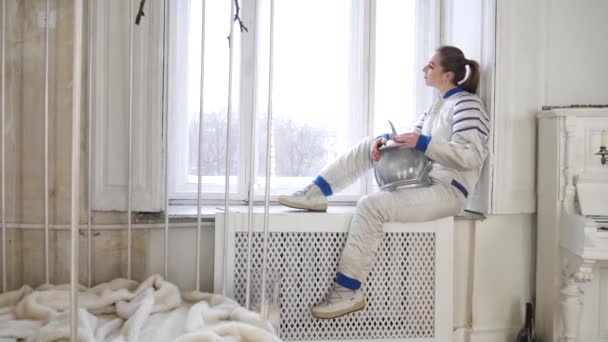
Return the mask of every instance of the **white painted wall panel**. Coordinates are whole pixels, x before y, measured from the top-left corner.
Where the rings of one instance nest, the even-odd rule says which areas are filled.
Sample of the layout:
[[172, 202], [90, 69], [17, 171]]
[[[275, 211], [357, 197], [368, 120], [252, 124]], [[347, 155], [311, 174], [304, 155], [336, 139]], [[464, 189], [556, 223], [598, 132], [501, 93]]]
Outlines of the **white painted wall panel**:
[[[474, 268], [473, 272], [474, 276], [472, 305], [473, 319], [472, 324], [471, 341], [507, 340], [508, 335], [512, 338], [524, 320], [524, 306], [526, 302], [532, 300], [534, 292], [535, 271], [534, 260], [534, 246], [536, 245], [535, 222], [534, 215], [502, 215], [490, 216], [485, 220], [477, 223], [475, 234]], [[502, 339], [490, 339], [490, 336], [502, 336]]]
[[[93, 200], [92, 206], [94, 210], [127, 210], [129, 107], [129, 31], [128, 26], [132, 21], [128, 16], [128, 1], [94, 1], [93, 8], [96, 14], [92, 34], [93, 45], [92, 94], [93, 110], [92, 108], [93, 133], [91, 138], [93, 165]], [[134, 211], [161, 211], [162, 144], [161, 135], [162, 121], [162, 39], [163, 32], [162, 1], [156, 0], [147, 3], [146, 17], [139, 26], [133, 27], [133, 77], [132, 100], [132, 207]]]
[[608, 59], [608, 22], [606, 18], [608, 11], [608, 2], [604, 0], [552, 0], [547, 2], [548, 20], [548, 42], [546, 86], [547, 92], [546, 105], [595, 104], [608, 104], [608, 93], [605, 86], [608, 75], [608, 70], [606, 66]]
[[496, 66], [494, 118], [493, 116], [494, 142], [492, 208], [492, 214], [534, 213], [536, 209], [535, 169], [536, 165], [535, 144], [535, 113], [542, 103], [542, 60], [544, 56], [541, 41], [543, 29], [542, 22], [543, 2], [517, 0], [498, 0], [497, 7]]

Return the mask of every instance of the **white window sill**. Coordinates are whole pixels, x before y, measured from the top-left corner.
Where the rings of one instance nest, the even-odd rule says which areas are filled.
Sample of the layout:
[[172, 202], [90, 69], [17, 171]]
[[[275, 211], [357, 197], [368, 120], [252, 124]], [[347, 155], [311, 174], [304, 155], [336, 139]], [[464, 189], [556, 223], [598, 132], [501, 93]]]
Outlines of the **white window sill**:
[[[172, 219], [195, 219], [197, 216], [197, 207], [193, 205], [171, 205], [168, 210], [169, 217]], [[224, 213], [224, 205], [206, 205], [201, 207], [201, 217], [204, 222], [213, 221], [217, 213]], [[326, 213], [333, 214], [355, 213], [356, 205], [330, 205]], [[465, 211], [455, 217], [455, 220], [484, 220], [485, 216], [481, 214]], [[271, 214], [282, 213], [304, 212], [301, 210], [293, 209], [280, 205], [269, 205], [269, 211]], [[245, 205], [229, 205], [230, 212], [248, 213], [249, 206]], [[264, 213], [264, 205], [253, 205], [253, 213]], [[318, 214], [327, 214], [321, 212]]]

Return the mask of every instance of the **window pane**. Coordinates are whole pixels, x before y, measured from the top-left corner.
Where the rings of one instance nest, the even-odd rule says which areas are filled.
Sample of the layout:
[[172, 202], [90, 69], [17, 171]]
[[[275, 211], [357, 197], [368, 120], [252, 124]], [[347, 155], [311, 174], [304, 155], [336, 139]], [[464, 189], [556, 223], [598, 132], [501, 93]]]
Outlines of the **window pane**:
[[[207, 1], [205, 20], [205, 44], [203, 102], [203, 134], [202, 171], [204, 192], [224, 192], [226, 165], [226, 138], [228, 87], [229, 52], [227, 38], [229, 34], [230, 1]], [[198, 161], [200, 94], [202, 15], [202, 0], [191, 0], [190, 5], [190, 16], [188, 40], [188, 92], [187, 97], [188, 119], [188, 160], [187, 171], [189, 184], [197, 184], [198, 170]], [[231, 193], [238, 189], [238, 178], [240, 135], [238, 103], [239, 48], [238, 29], [235, 30], [233, 69], [233, 83], [230, 156]]]
[[[360, 102], [360, 94], [353, 90], [353, 79], [360, 76], [353, 74], [353, 65], [357, 60], [352, 55], [363, 51], [352, 47], [359, 46], [360, 37], [351, 30], [353, 15], [349, 0], [310, 0], [306, 1], [276, 1], [274, 12], [273, 127], [271, 151], [272, 171], [272, 193], [284, 193], [309, 183], [327, 163], [333, 160], [362, 137], [360, 109], [353, 110], [353, 98]], [[264, 185], [266, 146], [266, 123], [268, 99], [269, 21], [269, 1], [263, 1], [260, 13], [260, 38], [258, 52], [257, 144], [259, 153], [258, 159], [256, 192], [263, 193]]]
[[391, 120], [400, 134], [412, 127], [413, 121], [422, 113], [413, 113], [414, 105], [414, 82], [416, 77], [422, 77], [422, 71], [414, 70], [415, 42], [415, 1], [391, 0], [376, 1], [375, 69], [374, 100], [374, 132], [379, 133], [391, 132], [387, 120]]

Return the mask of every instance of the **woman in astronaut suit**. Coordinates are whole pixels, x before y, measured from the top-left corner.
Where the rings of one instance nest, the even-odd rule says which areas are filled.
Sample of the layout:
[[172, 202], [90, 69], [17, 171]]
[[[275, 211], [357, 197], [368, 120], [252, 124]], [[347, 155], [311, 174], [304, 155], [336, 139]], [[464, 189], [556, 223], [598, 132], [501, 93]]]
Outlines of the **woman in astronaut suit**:
[[[428, 221], [459, 214], [463, 210], [468, 196], [475, 188], [488, 151], [487, 142], [490, 127], [489, 118], [479, 97], [475, 95], [479, 81], [479, 66], [477, 62], [466, 59], [459, 48], [443, 45], [435, 53], [430, 61], [423, 69], [425, 83], [438, 91], [439, 95], [430, 108], [419, 118], [412, 131], [393, 137], [394, 142], [405, 144], [399, 148], [414, 148], [422, 152], [434, 163], [430, 175], [432, 182], [430, 186], [372, 193], [360, 199], [350, 225], [349, 235], [339, 265], [334, 287], [325, 300], [311, 309], [312, 315], [317, 318], [334, 318], [365, 308], [365, 303], [361, 287], [369, 273], [383, 235], [383, 222], [401, 222]], [[388, 134], [375, 138], [365, 139], [348, 152], [324, 168], [313, 182], [302, 190], [291, 195], [279, 197], [279, 203], [290, 207], [315, 211], [325, 211], [327, 207], [327, 197], [345, 188], [372, 167], [372, 160], [379, 160], [380, 154], [378, 148], [387, 142]], [[465, 79], [467, 65], [469, 69], [469, 76]]]

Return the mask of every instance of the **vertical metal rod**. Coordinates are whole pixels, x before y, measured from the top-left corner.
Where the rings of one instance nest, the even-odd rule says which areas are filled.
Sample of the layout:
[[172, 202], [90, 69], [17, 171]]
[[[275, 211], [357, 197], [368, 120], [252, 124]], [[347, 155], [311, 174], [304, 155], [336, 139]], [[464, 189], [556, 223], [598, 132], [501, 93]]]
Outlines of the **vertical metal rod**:
[[131, 237], [132, 230], [132, 190], [132, 126], [133, 104], [133, 22], [132, 24], [133, 16], [133, 11], [132, 0], [129, 0], [129, 9], [128, 13], [129, 17], [128, 23], [129, 27], [129, 78], [128, 101], [128, 200], [127, 198], [128, 206], [128, 218], [127, 265], [127, 278], [131, 279], [131, 252], [132, 236]]
[[247, 255], [246, 278], [246, 300], [245, 307], [250, 310], [251, 306], [251, 268], [253, 228], [253, 208], [255, 173], [255, 123], [255, 99], [254, 102], [254, 114], [252, 117], [251, 138], [250, 155], [250, 181], [248, 195], [248, 218], [247, 231], [248, 235], [247, 242]]
[[[164, 144], [165, 157], [164, 160], [164, 210], [165, 214], [164, 229], [164, 278], [168, 280], [168, 275], [169, 225], [169, 215], [168, 211], [169, 207], [168, 188], [168, 156], [169, 150], [168, 145], [169, 135], [169, 121], [168, 98], [168, 83], [167, 79], [168, 71], [168, 65], [169, 47], [164, 47], [164, 73], [163, 71], [164, 78], [163, 83], [164, 87], [163, 92], [163, 107], [165, 115], [164, 134], [165, 139]], [[169, 24], [170, 16], [166, 13], [170, 13], [171, 8], [170, 4], [170, 0], [164, 0], [164, 7], [163, 15], [164, 25], [164, 40], [165, 44], [169, 44]]]
[[233, 61], [233, 52], [234, 30], [233, 20], [235, 9], [233, 0], [231, 2], [230, 26], [229, 43], [229, 62], [228, 85], [227, 123], [226, 134], [226, 162], [225, 187], [224, 210], [224, 240], [223, 263], [223, 270], [222, 293], [225, 297], [227, 289], [227, 253], [228, 231], [228, 214], [229, 208], [228, 204], [230, 180], [230, 161], [231, 157], [230, 150], [230, 135], [231, 121], [232, 83]]
[[203, 99], [204, 95], [204, 69], [205, 37], [205, 13], [206, 1], [202, 0], [202, 19], [201, 58], [200, 89], [199, 116], [198, 155], [198, 177], [197, 200], [197, 222], [196, 255], [196, 290], [200, 292], [200, 262], [201, 254], [200, 256], [201, 230], [201, 205], [202, 183], [202, 162], [203, 140], [203, 119], [204, 103]]
[[[255, 171], [256, 160], [255, 156], [256, 146], [256, 132], [257, 96], [257, 52], [253, 56], [253, 65], [254, 69], [253, 74], [253, 82], [254, 86], [252, 92], [253, 101], [252, 102], [252, 114], [250, 132], [251, 137], [250, 152], [249, 180], [248, 199], [248, 219], [247, 230], [248, 234], [247, 245], [246, 294], [246, 301], [245, 306], [247, 309], [251, 309], [251, 268], [253, 229], [253, 216], [254, 188], [256, 172]], [[258, 6], [254, 4], [256, 13], [253, 17], [255, 22], [253, 26], [257, 28]], [[254, 35], [256, 41], [255, 45], [258, 39], [258, 34]]]
[[49, 183], [49, 162], [48, 158], [49, 124], [49, 47], [49, 17], [50, 13], [49, 6], [49, 0], [46, 0], [45, 17], [45, 44], [44, 67], [44, 150], [44, 220], [45, 242], [44, 250], [45, 254], [45, 283], [50, 283], [49, 268], [49, 189], [48, 191]]
[[6, 236], [6, 224], [5, 189], [5, 108], [6, 87], [5, 82], [6, 77], [5, 68], [5, 55], [6, 43], [5, 39], [6, 25], [6, 0], [2, 0], [2, 29], [0, 33], [1, 37], [1, 54], [0, 58], [1, 80], [1, 86], [2, 92], [0, 101], [0, 123], [2, 128], [2, 132], [0, 132], [1, 140], [1, 160], [2, 168], [0, 178], [1, 194], [2, 246], [2, 281], [3, 292], [7, 292], [7, 281]]
[[72, 152], [71, 179], [71, 225], [70, 292], [70, 341], [74, 342], [77, 341], [77, 307], [78, 273], [79, 205], [80, 148], [80, 129], [81, 83], [82, 38], [83, 4], [83, 0], [74, 0], [74, 33], [73, 86], [72, 101], [73, 105], [72, 112]]
[[93, 28], [93, 13], [94, 0], [90, 0], [88, 10], [88, 88], [88, 94], [87, 98], [88, 110], [88, 161], [87, 194], [88, 198], [87, 217], [87, 283], [88, 287], [92, 287], [92, 202], [92, 136], [92, 126], [93, 113], [92, 97], [93, 99], [92, 88], [93, 82], [92, 80], [93, 74], [92, 70], [93, 66], [93, 36], [92, 32]]
[[266, 158], [265, 200], [264, 215], [263, 255], [262, 268], [262, 272], [261, 311], [262, 317], [267, 318], [268, 310], [265, 299], [266, 292], [267, 262], [268, 239], [269, 231], [269, 209], [271, 166], [271, 160], [270, 156], [272, 137], [272, 116], [273, 72], [273, 61], [274, 57], [273, 53], [274, 43], [274, 0], [270, 0], [270, 22], [269, 55], [269, 78], [267, 118], [267, 135]]

